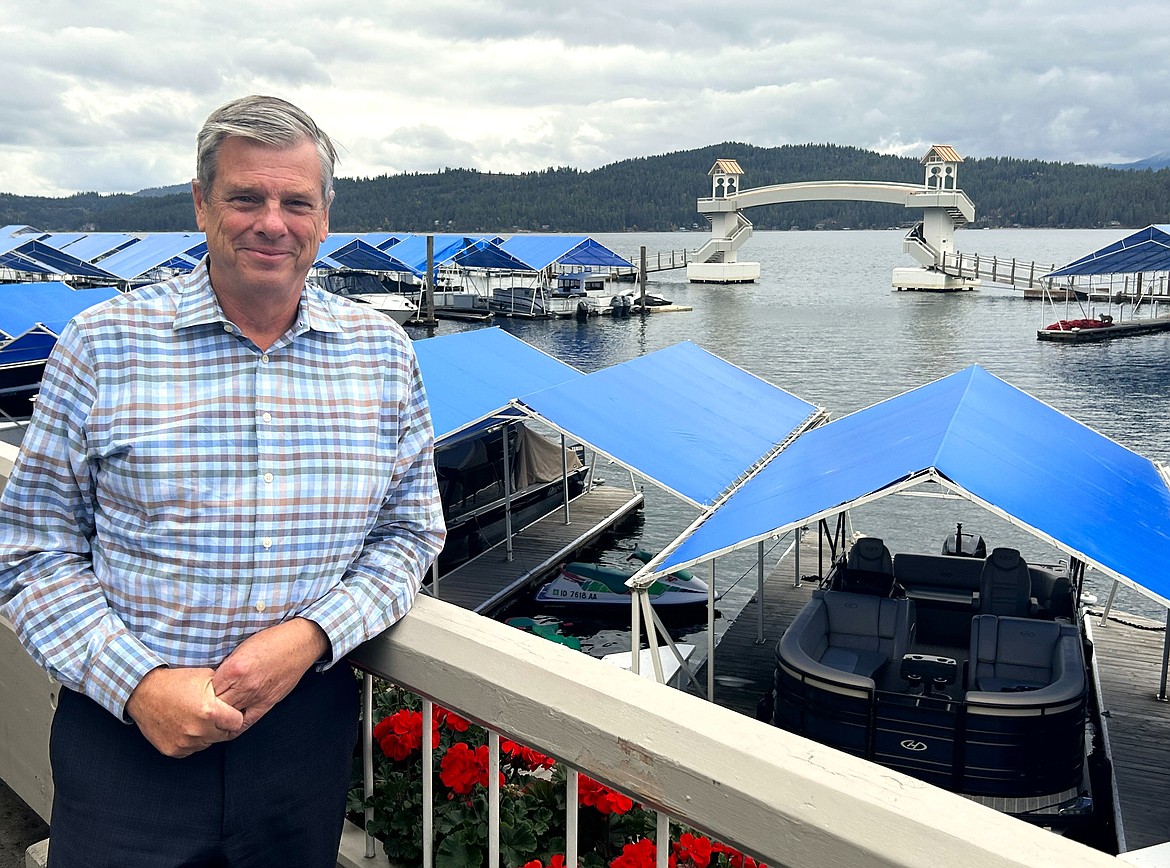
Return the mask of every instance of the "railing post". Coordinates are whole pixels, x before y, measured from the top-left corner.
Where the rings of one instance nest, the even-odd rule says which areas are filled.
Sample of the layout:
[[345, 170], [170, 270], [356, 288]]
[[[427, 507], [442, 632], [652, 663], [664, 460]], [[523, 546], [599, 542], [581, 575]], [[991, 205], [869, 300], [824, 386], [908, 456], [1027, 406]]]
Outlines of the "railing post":
[[567, 868], [578, 868], [578, 792], [579, 774], [576, 769], [569, 766], [566, 777], [566, 846], [565, 861]]
[[993, 255], [992, 278], [992, 282], [998, 282], [997, 274], [998, 260], [997, 256]]
[[488, 771], [489, 829], [489, 851], [488, 856], [489, 868], [500, 868], [500, 758], [499, 754], [500, 742], [499, 734], [494, 730], [489, 730], [488, 737], [489, 767]]
[[374, 815], [373, 807], [368, 804], [374, 793], [375, 782], [373, 758], [373, 724], [372, 720], [373, 706], [372, 696], [373, 692], [373, 675], [365, 673], [362, 679], [362, 731], [363, 795], [367, 805], [364, 810], [365, 830], [365, 858], [373, 858], [376, 854], [375, 838], [368, 830]]
[[505, 490], [505, 528], [506, 540], [505, 549], [507, 562], [511, 562], [513, 558], [512, 519], [511, 511], [512, 501], [510, 453], [511, 423], [505, 423], [502, 434], [503, 454], [503, 471]]
[[422, 702], [422, 756], [426, 758], [423, 764], [422, 784], [423, 804], [422, 829], [423, 868], [434, 868], [434, 805], [433, 754], [434, 750], [433, 727], [434, 705], [432, 701], [424, 698]]
[[764, 572], [764, 542], [760, 541], [757, 546], [757, 643], [763, 643], [764, 639], [764, 585], [765, 579]]
[[1167, 702], [1167, 671], [1170, 666], [1170, 608], [1167, 608], [1166, 615], [1166, 624], [1164, 635], [1162, 662], [1162, 667], [1159, 691], [1155, 698], [1159, 701], [1163, 702]]
[[1016, 263], [1016, 259], [1013, 257], [1011, 265], [1010, 283], [1013, 287], [1015, 285]]
[[715, 604], [716, 600], [715, 591], [715, 580], [716, 576], [715, 559], [710, 560], [709, 575], [707, 626], [707, 677], [708, 701], [715, 702], [715, 663], [714, 654], [715, 650], [714, 625]]
[[1034, 284], [1035, 268], [1035, 261], [1031, 262], [1029, 274], [1028, 283], [1029, 288], [1032, 288]]
[[661, 812], [657, 812], [656, 817], [656, 868], [668, 868], [670, 849], [669, 826], [669, 817]]

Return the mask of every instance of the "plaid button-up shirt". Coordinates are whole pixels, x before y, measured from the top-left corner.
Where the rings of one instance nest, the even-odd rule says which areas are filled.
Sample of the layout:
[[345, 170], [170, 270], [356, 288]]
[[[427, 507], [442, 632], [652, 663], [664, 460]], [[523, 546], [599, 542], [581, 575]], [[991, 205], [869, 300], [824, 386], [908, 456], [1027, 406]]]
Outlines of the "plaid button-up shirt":
[[63, 332], [46, 368], [34, 416], [0, 506], [0, 611], [13, 622], [26, 648], [62, 684], [83, 692], [121, 718], [127, 698], [147, 672], [160, 665], [216, 667], [247, 636], [298, 615], [318, 623], [332, 643], [332, 663], [403, 616], [411, 605], [427, 567], [441, 549], [445, 533], [433, 465], [433, 433], [417, 362], [406, 334], [381, 313], [309, 286], [304, 289], [295, 326], [263, 352], [226, 319], [210, 286], [206, 260], [192, 274], [130, 293], [80, 314]]

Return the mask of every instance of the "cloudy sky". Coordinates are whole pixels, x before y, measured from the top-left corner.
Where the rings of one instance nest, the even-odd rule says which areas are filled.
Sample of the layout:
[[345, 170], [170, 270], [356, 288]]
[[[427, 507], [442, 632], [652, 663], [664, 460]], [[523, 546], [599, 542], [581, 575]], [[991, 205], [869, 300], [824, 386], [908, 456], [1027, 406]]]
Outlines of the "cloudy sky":
[[1170, 151], [1170, 6], [1163, 0], [987, 0], [947, 3], [862, 0], [702, 2], [691, 0], [388, 0], [271, 0], [100, 0], [0, 0], [0, 192], [61, 196], [77, 191], [123, 192], [187, 181], [193, 173], [194, 134], [208, 112], [243, 93], [276, 93], [306, 108], [342, 147], [341, 176], [364, 176], [465, 166], [508, 173], [563, 165], [589, 169], [620, 160], [736, 140], [762, 146], [821, 141], [919, 157], [933, 143], [952, 144], [963, 156], [1007, 156], [1078, 162], [1126, 162]]

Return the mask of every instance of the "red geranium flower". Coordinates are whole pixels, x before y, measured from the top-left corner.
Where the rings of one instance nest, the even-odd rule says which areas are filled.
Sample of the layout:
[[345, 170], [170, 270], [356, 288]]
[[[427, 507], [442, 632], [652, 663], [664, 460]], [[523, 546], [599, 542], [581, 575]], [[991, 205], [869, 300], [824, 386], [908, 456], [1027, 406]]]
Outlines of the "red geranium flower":
[[552, 768], [555, 764], [555, 760], [532, 749], [518, 744], [510, 740], [502, 739], [500, 743], [500, 752], [519, 760], [528, 770], [534, 770], [538, 768]]
[[[463, 741], [451, 746], [444, 755], [441, 761], [440, 781], [457, 794], [464, 795], [470, 793], [474, 785], [488, 786], [488, 745], [482, 745], [473, 750]], [[500, 785], [504, 784], [504, 775], [500, 773], [499, 777]]]
[[[382, 720], [374, 727], [373, 736], [386, 756], [398, 762], [405, 759], [422, 745], [422, 712], [401, 709]], [[432, 725], [433, 741], [437, 741], [437, 727]]]
[[688, 832], [681, 835], [679, 841], [673, 844], [673, 853], [680, 861], [688, 862], [697, 868], [708, 868], [713, 851], [712, 842], [704, 836], [697, 836]]
[[[656, 846], [652, 840], [644, 838], [625, 845], [621, 854], [610, 863], [610, 868], [656, 868]], [[676, 868], [676, 859], [672, 854], [668, 859], [668, 865], [672, 868]]]
[[584, 805], [594, 807], [602, 814], [625, 814], [633, 808], [633, 801], [629, 798], [618, 793], [582, 774], [579, 775], [578, 790], [579, 802]]
[[757, 863], [755, 859], [749, 856], [746, 856], [734, 848], [720, 842], [714, 842], [711, 848], [713, 854], [724, 854], [728, 856], [728, 861], [731, 868], [767, 868], [766, 863]]
[[436, 715], [436, 719], [441, 718], [447, 727], [453, 731], [462, 733], [467, 731], [470, 725], [469, 721], [451, 711], [435, 706]]

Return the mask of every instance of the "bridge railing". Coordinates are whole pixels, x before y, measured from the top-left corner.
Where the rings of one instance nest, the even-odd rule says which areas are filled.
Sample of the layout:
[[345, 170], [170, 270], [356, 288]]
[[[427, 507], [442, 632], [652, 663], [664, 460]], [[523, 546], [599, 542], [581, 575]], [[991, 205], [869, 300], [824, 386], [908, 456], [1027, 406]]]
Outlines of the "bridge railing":
[[[988, 868], [1060, 865], [1064, 868], [1117, 865], [1111, 857], [913, 779], [816, 744], [685, 693], [610, 666], [588, 656], [432, 598], [421, 597], [409, 617], [356, 652], [350, 661], [365, 671], [417, 693], [617, 789], [671, 819], [707, 833], [773, 866], [822, 866], [852, 864], [871, 866], [925, 866], [973, 864]], [[576, 812], [575, 792], [567, 792], [571, 851]], [[660, 846], [657, 863], [665, 867], [667, 852]]]
[[1034, 261], [1026, 261], [958, 252], [944, 254], [942, 265], [943, 272], [952, 276], [984, 280], [1013, 286], [1018, 288], [1051, 287], [1054, 281], [1042, 277], [1055, 269], [1057, 264], [1041, 264]]

